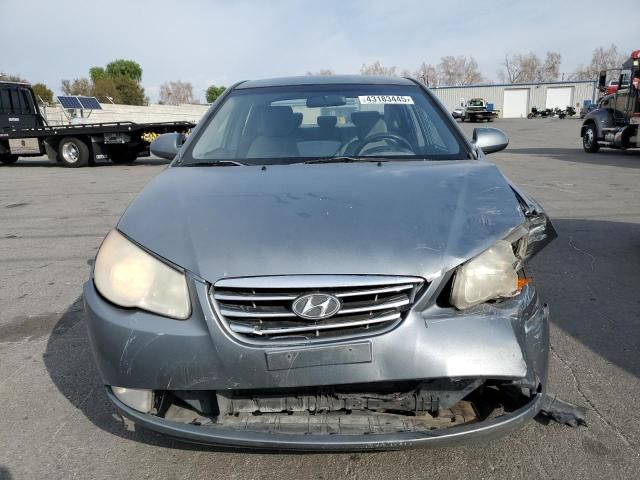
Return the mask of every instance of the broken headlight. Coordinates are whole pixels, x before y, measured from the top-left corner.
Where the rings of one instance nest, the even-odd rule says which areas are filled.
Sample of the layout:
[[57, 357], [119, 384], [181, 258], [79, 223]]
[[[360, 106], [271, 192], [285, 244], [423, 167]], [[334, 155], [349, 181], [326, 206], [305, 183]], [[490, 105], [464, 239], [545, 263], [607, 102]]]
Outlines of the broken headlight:
[[106, 299], [121, 307], [135, 307], [162, 315], [178, 319], [187, 319], [190, 314], [190, 303], [185, 275], [151, 255], [127, 239], [116, 230], [112, 230], [105, 239], [96, 257], [94, 273], [94, 282], [97, 289]]
[[505, 240], [501, 240], [474, 258], [459, 266], [454, 275], [450, 299], [451, 305], [460, 310], [491, 300], [503, 297], [510, 297], [516, 294], [519, 290], [517, 269], [520, 263], [519, 259], [515, 256], [512, 244]]

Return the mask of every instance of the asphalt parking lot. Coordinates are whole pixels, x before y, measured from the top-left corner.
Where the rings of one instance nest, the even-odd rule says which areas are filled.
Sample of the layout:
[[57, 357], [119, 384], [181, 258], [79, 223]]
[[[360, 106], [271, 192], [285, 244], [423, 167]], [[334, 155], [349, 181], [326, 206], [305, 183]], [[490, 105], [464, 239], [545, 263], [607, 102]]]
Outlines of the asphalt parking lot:
[[[541, 294], [551, 307], [552, 349], [549, 389], [562, 398], [587, 407], [587, 427], [576, 428], [533, 422], [507, 437], [488, 443], [447, 449], [348, 454], [295, 454], [226, 450], [186, 444], [137, 428], [122, 420], [106, 398], [92, 360], [83, 323], [81, 288], [100, 242], [136, 193], [167, 164], [159, 160], [143, 159], [130, 167], [107, 164], [77, 170], [58, 168], [41, 159], [21, 161], [12, 166], [0, 165], [0, 420], [0, 479], [63, 478], [361, 478], [637, 478], [640, 467], [640, 297], [640, 152], [602, 152], [591, 156], [583, 153], [578, 135], [580, 121], [552, 119], [499, 120], [493, 125], [508, 132], [512, 143], [507, 150], [490, 157], [507, 175], [546, 206], [560, 237], [535, 259], [531, 269]], [[468, 134], [477, 124], [462, 124]]]

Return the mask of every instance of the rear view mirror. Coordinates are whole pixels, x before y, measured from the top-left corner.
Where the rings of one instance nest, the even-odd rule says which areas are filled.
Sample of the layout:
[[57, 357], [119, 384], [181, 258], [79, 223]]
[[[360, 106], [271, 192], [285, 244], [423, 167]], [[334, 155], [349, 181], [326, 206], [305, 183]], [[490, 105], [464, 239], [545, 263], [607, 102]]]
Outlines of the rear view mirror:
[[181, 148], [183, 141], [183, 134], [177, 132], [173, 132], [160, 135], [151, 143], [150, 148], [151, 153], [156, 156], [164, 159], [173, 160]]
[[334, 95], [326, 95], [322, 96], [316, 96], [307, 98], [306, 106], [311, 108], [318, 107], [323, 107], [342, 106], [346, 104], [346, 99], [344, 96]]
[[475, 146], [479, 148], [486, 154], [494, 153], [505, 149], [508, 145], [509, 141], [507, 135], [501, 130], [494, 128], [475, 128], [473, 132], [473, 138], [472, 140]]

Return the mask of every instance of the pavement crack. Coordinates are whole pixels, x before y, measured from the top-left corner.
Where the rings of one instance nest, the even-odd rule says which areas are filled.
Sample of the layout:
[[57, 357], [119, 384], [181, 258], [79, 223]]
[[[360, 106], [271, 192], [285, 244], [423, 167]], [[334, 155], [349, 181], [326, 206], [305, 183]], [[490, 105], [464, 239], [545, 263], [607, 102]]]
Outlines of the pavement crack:
[[590, 266], [592, 271], [594, 269], [595, 257], [595, 256], [588, 252], [576, 246], [573, 242], [573, 236], [570, 235], [568, 241], [569, 246], [578, 252], [590, 258], [591, 264]]
[[625, 434], [621, 432], [619, 428], [611, 422], [602, 414], [598, 408], [588, 397], [583, 390], [581, 383], [578, 379], [574, 369], [556, 350], [553, 346], [549, 346], [552, 353], [569, 371], [577, 391], [599, 419], [613, 431], [626, 446], [634, 448], [633, 442], [628, 439]]

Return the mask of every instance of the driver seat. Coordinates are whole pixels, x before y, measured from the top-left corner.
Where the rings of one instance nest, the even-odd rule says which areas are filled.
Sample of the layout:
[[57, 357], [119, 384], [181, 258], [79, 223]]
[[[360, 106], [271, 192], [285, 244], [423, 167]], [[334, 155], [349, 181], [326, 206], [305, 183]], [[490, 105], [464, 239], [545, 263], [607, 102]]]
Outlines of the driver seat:
[[[364, 144], [364, 140], [370, 136], [379, 133], [387, 133], [388, 131], [384, 117], [379, 111], [359, 111], [357, 112], [352, 112], [350, 116], [352, 122], [356, 128], [356, 138], [354, 142], [353, 140], [345, 152], [347, 155], [356, 153]], [[370, 143], [371, 147], [377, 144], [382, 144], [385, 142], [382, 141]]]

